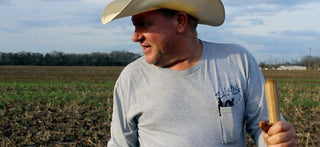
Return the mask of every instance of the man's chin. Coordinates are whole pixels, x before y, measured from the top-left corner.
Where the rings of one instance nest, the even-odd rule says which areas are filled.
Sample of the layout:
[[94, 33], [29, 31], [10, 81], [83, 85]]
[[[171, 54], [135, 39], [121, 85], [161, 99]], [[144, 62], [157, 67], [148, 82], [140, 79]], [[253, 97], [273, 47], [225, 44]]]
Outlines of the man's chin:
[[160, 62], [154, 61], [150, 61], [146, 59], [146, 61], [149, 65], [150, 64], [160, 67], [165, 67], [159, 63]]
[[148, 58], [145, 58], [145, 61], [149, 64], [157, 65], [156, 64], [158, 63], [156, 61], [152, 60], [148, 60]]
[[164, 62], [162, 61], [161, 63], [161, 55], [155, 56], [148, 55], [150, 56], [146, 55], [144, 55], [145, 59], [145, 61], [149, 64], [155, 65], [156, 66], [163, 67]]

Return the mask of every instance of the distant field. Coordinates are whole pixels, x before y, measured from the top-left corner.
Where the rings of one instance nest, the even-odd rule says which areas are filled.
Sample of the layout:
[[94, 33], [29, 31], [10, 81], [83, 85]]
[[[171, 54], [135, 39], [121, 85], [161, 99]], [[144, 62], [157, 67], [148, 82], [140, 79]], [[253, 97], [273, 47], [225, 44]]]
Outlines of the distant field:
[[[109, 137], [109, 130], [111, 118], [112, 106], [112, 94], [114, 83], [123, 67], [58, 67], [36, 66], [0, 66], [0, 146], [105, 146]], [[281, 100], [281, 109], [285, 118], [294, 124], [298, 134], [299, 142], [299, 146], [315, 146], [319, 143], [320, 119], [320, 77], [320, 71], [264, 71], [265, 78], [272, 78], [277, 81]]]
[[24, 66], [20, 67], [0, 67], [0, 146], [15, 146], [19, 145], [32, 146], [105, 146], [109, 137], [109, 128], [111, 115], [112, 99], [112, 92], [115, 81], [123, 67], [28, 67]]

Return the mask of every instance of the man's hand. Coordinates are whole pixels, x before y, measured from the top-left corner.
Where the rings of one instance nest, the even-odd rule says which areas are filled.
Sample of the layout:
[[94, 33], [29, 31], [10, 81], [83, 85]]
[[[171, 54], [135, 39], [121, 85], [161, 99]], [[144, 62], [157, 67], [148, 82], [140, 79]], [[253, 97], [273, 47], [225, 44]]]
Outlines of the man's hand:
[[269, 147], [278, 146], [294, 147], [298, 145], [297, 139], [296, 138], [297, 136], [294, 129], [293, 124], [281, 121], [280, 121], [271, 126], [266, 122], [265, 121], [261, 121], [259, 125], [260, 127], [263, 131], [263, 136], [266, 143]]

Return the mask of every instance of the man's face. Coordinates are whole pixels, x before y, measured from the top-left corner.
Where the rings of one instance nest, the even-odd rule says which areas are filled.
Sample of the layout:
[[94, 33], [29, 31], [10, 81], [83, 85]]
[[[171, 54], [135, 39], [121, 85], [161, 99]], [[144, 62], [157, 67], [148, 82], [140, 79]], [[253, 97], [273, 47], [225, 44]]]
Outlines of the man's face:
[[132, 41], [139, 42], [142, 48], [147, 63], [156, 65], [162, 67], [169, 66], [176, 56], [179, 55], [176, 49], [176, 42], [177, 34], [175, 28], [175, 23], [174, 18], [165, 17], [164, 14], [158, 11], [151, 11], [143, 13], [132, 16], [132, 21], [135, 27], [135, 30], [132, 36]]

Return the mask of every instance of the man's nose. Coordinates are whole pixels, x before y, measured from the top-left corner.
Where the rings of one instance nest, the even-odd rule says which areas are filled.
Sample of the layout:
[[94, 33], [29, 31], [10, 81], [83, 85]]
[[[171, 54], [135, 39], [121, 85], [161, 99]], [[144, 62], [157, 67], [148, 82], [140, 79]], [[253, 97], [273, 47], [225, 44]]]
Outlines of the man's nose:
[[133, 33], [132, 37], [132, 41], [135, 42], [141, 42], [143, 39], [143, 34], [142, 33], [135, 30]]

